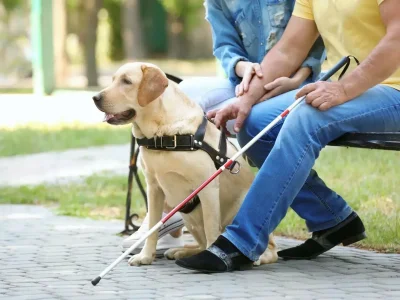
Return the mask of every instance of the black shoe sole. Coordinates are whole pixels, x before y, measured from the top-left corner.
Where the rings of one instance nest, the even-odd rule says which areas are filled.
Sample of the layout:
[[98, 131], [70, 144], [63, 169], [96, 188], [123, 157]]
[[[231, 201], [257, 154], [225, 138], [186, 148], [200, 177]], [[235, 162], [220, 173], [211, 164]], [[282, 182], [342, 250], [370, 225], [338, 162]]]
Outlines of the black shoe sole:
[[217, 271], [213, 271], [209, 270], [192, 268], [180, 263], [178, 259], [174, 262], [179, 266], [183, 268], [191, 270], [196, 271], [203, 273], [222, 273], [236, 271], [244, 271], [251, 270], [253, 267], [253, 263], [239, 266], [233, 269], [234, 270]]
[[325, 251], [319, 252], [313, 255], [314, 256], [304, 257], [287, 257], [289, 256], [283, 257], [279, 257], [285, 261], [290, 260], [309, 260], [317, 258], [318, 256], [324, 253], [329, 250], [327, 250]]
[[343, 246], [347, 246], [353, 244], [362, 240], [366, 238], [367, 236], [365, 232], [364, 232], [357, 235], [356, 235], [344, 240], [342, 243]]
[[343, 240], [342, 242], [329, 249], [324, 249], [326, 250], [322, 251], [316, 253], [311, 256], [307, 257], [287, 257], [289, 256], [283, 257], [279, 257], [282, 258], [284, 260], [309, 260], [317, 258], [320, 255], [330, 250], [340, 244], [341, 244], [344, 246], [348, 246], [355, 243], [360, 241], [366, 238], [367, 236], [365, 232], [363, 232], [359, 234], [348, 238], [348, 239]]

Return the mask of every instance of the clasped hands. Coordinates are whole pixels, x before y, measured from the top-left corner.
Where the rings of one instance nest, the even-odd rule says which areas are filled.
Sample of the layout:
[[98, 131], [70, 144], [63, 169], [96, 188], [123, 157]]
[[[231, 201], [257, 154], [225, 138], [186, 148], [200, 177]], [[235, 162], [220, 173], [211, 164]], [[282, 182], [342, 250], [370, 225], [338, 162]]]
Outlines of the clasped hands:
[[[264, 90], [264, 95], [259, 99], [254, 99], [248, 94], [250, 83], [255, 76], [259, 78], [263, 77], [262, 71], [260, 65], [255, 63], [249, 63], [245, 70], [242, 82], [236, 87], [235, 91], [237, 98], [235, 102], [222, 109], [207, 112], [207, 117], [213, 120], [216, 126], [221, 129], [225, 129], [227, 121], [231, 120], [235, 120], [234, 130], [237, 134], [242, 127], [253, 106], [258, 103], [297, 88], [302, 84], [291, 78], [285, 77], [281, 77], [263, 86]], [[343, 86], [340, 82], [330, 82], [321, 81], [309, 84], [300, 89], [296, 95], [296, 99], [306, 95], [305, 102], [310, 105], [321, 111], [325, 111], [333, 107], [341, 104], [349, 100]]]

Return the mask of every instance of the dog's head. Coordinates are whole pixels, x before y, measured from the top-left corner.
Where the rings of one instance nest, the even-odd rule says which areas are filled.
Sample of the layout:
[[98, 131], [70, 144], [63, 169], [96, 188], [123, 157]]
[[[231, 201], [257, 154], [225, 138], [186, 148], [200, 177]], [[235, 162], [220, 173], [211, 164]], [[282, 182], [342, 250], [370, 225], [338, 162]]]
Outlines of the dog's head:
[[98, 109], [105, 113], [105, 121], [113, 125], [120, 125], [130, 123], [133, 121], [138, 111], [162, 95], [168, 85], [168, 80], [165, 74], [159, 68], [154, 65], [146, 63], [129, 63], [124, 65], [114, 74], [112, 84], [93, 97], [94, 102]]

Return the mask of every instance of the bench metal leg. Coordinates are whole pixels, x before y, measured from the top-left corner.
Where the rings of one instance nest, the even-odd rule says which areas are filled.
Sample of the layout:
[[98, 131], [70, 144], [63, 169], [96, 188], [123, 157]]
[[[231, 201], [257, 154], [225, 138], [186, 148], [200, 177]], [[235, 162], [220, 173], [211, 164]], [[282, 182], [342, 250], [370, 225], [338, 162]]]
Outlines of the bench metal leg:
[[139, 229], [140, 225], [138, 225], [134, 222], [139, 218], [138, 214], [134, 213], [131, 214], [131, 200], [133, 184], [133, 178], [134, 178], [143, 197], [146, 206], [146, 210], [148, 209], [147, 204], [147, 196], [139, 177], [137, 165], [137, 161], [139, 153], [139, 148], [135, 150], [136, 142], [135, 138], [131, 134], [131, 140], [130, 159], [128, 181], [128, 186], [126, 202], [125, 227], [125, 229], [119, 234], [126, 235], [130, 235]]

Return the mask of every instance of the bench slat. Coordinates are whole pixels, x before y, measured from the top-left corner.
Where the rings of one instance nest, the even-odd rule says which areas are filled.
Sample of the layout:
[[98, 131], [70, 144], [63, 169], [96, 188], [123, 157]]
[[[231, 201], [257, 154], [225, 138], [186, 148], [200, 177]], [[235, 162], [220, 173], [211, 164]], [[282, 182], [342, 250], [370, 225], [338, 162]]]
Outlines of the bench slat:
[[362, 148], [375, 149], [400, 151], [400, 132], [389, 132], [387, 133], [348, 133], [344, 135], [336, 140], [328, 144], [331, 146], [340, 146]]

